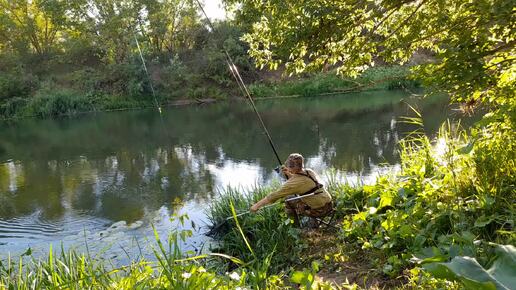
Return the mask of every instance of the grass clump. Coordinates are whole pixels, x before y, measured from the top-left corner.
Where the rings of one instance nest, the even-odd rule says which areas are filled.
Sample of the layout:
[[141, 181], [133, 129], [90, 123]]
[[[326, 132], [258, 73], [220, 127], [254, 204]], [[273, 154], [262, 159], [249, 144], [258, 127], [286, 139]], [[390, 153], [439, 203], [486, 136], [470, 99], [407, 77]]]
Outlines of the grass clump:
[[208, 216], [215, 228], [211, 231], [219, 243], [218, 251], [234, 256], [246, 261], [257, 260], [270, 260], [270, 268], [273, 272], [282, 270], [293, 264], [299, 263], [300, 252], [307, 246], [300, 238], [300, 230], [293, 227], [290, 220], [286, 215], [282, 206], [278, 205], [261, 210], [255, 214], [247, 214], [238, 217], [239, 225], [254, 252], [249, 251], [248, 247], [232, 217], [231, 206], [234, 206], [237, 213], [248, 211], [250, 206], [274, 190], [278, 185], [270, 187], [259, 187], [244, 193], [231, 188], [226, 189], [221, 195], [219, 199], [212, 204], [208, 211]]
[[64, 115], [72, 115], [80, 112], [89, 111], [93, 111], [94, 109], [93, 105], [88, 98], [75, 92], [66, 90], [58, 91], [47, 94], [37, 96], [33, 98], [27, 103], [27, 106], [24, 113], [30, 116], [35, 116], [43, 118]]

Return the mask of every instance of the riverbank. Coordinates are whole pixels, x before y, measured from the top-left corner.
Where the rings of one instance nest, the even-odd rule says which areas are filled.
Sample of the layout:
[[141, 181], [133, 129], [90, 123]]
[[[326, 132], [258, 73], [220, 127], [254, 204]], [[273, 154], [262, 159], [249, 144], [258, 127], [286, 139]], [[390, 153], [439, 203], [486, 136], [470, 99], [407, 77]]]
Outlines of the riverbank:
[[[86, 93], [80, 89], [68, 88], [43, 89], [33, 92], [31, 96], [4, 98], [0, 98], [0, 119], [17, 119], [33, 117], [38, 118], [45, 118], [63, 116], [68, 116], [85, 113], [129, 110], [156, 107], [156, 102], [161, 106], [180, 106], [198, 104], [203, 104], [232, 99], [245, 99], [236, 91], [229, 86], [227, 89], [216, 94], [210, 94], [208, 89], [205, 94], [186, 95], [186, 98], [177, 97], [171, 98], [159, 93], [155, 98], [151, 95], [113, 95], [107, 92], [98, 91], [94, 94]], [[333, 72], [313, 74], [298, 78], [293, 78], [281, 80], [268, 80], [251, 83], [249, 87], [253, 97], [257, 99], [269, 99], [324, 96], [376, 90], [411, 89], [419, 87], [419, 83], [410, 79], [409, 67], [393, 66], [372, 68], [356, 79], [345, 78], [338, 76]]]
[[[327, 187], [335, 199], [337, 221], [334, 225], [337, 229], [306, 229], [300, 230], [292, 227], [280, 206], [269, 208], [255, 215], [245, 215], [226, 223], [225, 218], [248, 209], [250, 205], [279, 186], [259, 187], [247, 192], [229, 190], [213, 203], [208, 212], [213, 225], [217, 225], [215, 237], [219, 240], [218, 249], [212, 249], [212, 254], [195, 255], [181, 252], [177, 242], [186, 239], [192, 234], [188, 231], [174, 232], [168, 238], [156, 236], [153, 247], [156, 260], [134, 260], [131, 264], [115, 269], [109, 266], [109, 260], [91, 258], [90, 253], [63, 253], [57, 259], [51, 248], [48, 258], [20, 265], [17, 258], [2, 262], [0, 269], [0, 287], [71, 288], [94, 287], [102, 289], [121, 289], [163, 287], [178, 289], [234, 289], [238, 287], [280, 289], [299, 287], [305, 289], [353, 286], [359, 288], [442, 288], [453, 289], [465, 286], [474, 289], [487, 285], [510, 288], [516, 278], [514, 260], [516, 253], [514, 227], [515, 175], [514, 159], [500, 153], [497, 144], [501, 141], [511, 147], [514, 143], [514, 134], [496, 134], [487, 139], [473, 139], [456, 127], [445, 124], [435, 140], [416, 134], [401, 142], [401, 168], [399, 172], [382, 176], [374, 184], [353, 186], [330, 177]], [[497, 167], [489, 166], [495, 160]], [[177, 219], [187, 222], [184, 216]]]

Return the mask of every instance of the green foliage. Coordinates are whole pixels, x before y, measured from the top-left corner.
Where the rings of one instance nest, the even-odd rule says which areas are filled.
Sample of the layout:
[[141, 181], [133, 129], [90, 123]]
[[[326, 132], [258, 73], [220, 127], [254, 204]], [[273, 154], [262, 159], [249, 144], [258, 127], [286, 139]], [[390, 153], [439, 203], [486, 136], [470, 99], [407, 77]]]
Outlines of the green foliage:
[[309, 270], [305, 269], [304, 271], [296, 271], [291, 274], [290, 280], [294, 283], [299, 284], [301, 289], [313, 289], [314, 284], [315, 280], [315, 274], [319, 271], [319, 267], [318, 263], [314, 261], [312, 264], [312, 268]]
[[[475, 150], [474, 155], [477, 175], [479, 175], [479, 182], [484, 183], [482, 187], [491, 195], [502, 198], [504, 193], [516, 190], [514, 182], [516, 179], [516, 136], [514, 129], [516, 126], [516, 116], [514, 113], [515, 105], [512, 109], [502, 116], [498, 117], [496, 113], [491, 113], [486, 115], [480, 125], [486, 124], [486, 126], [473, 130], [472, 134], [474, 139], [471, 148]], [[493, 118], [498, 119], [493, 122]]]
[[451, 262], [445, 263], [431, 263], [424, 266], [426, 269], [437, 277], [460, 281], [468, 289], [511, 289], [516, 283], [516, 247], [509, 245], [496, 245], [496, 257], [490, 269], [486, 270], [473, 258], [469, 257], [454, 257]]
[[416, 54], [423, 53], [429, 56], [414, 71], [427, 85], [449, 93], [454, 101], [463, 102], [468, 101], [499, 105], [514, 97], [515, 43], [513, 3], [508, 0], [467, 1], [463, 0], [447, 1], [381, 1], [372, 3], [367, 1], [300, 1], [288, 4], [280, 0], [255, 1], [245, 0], [238, 1], [226, 0], [231, 4], [239, 3], [239, 19], [247, 22], [252, 28], [244, 37], [250, 47], [249, 54], [255, 59], [258, 66], [273, 69], [284, 66], [289, 73], [302, 73], [324, 69], [329, 66], [337, 66], [339, 72], [355, 78], [379, 61], [394, 64], [406, 63]]
[[336, 75], [334, 72], [308, 74], [303, 77], [288, 79], [281, 82], [261, 83], [254, 83], [249, 86], [250, 90], [254, 97], [267, 97], [290, 96], [313, 97], [318, 95], [347, 92], [353, 92], [378, 89], [389, 90], [409, 88], [416, 88], [420, 85], [418, 82], [409, 78], [409, 68], [401, 66], [389, 66], [387, 67], [377, 67], [368, 69], [366, 72], [356, 79]]
[[357, 80], [359, 82], [365, 86], [376, 89], [387, 89], [391, 90], [396, 89], [409, 89], [418, 88], [420, 85], [419, 81], [413, 79], [410, 72], [410, 68], [406, 66], [382, 66], [378, 67], [373, 67], [365, 71]]
[[26, 107], [28, 101], [29, 100], [25, 98], [16, 97], [8, 99], [5, 103], [4, 103], [0, 105], [0, 116], [7, 119], [8, 118], [12, 118], [16, 116]]
[[93, 109], [92, 105], [87, 98], [71, 91], [57, 91], [45, 95], [41, 95], [31, 98], [25, 109], [25, 113], [30, 116], [45, 117], [50, 117], [64, 115], [71, 115], [77, 113], [77, 112], [92, 111]]
[[19, 75], [7, 74], [0, 74], [0, 100], [7, 99], [15, 97], [26, 97], [30, 92], [30, 83], [26, 82], [23, 77]]
[[[484, 263], [489, 256], [482, 247], [477, 246], [480, 240], [508, 244], [514, 243], [514, 205], [512, 201], [516, 198], [514, 188], [516, 179], [506, 180], [507, 184], [500, 183], [505, 177], [493, 178], [499, 171], [514, 177], [514, 167], [493, 168], [489, 176], [475, 168], [483, 168], [485, 160], [477, 157], [487, 155], [496, 156], [499, 139], [484, 132], [489, 138], [479, 143], [458, 129], [448, 125], [442, 129], [434, 145], [427, 137], [420, 135], [413, 135], [401, 142], [401, 171], [392, 177], [381, 177], [376, 184], [363, 186], [363, 197], [356, 196], [354, 200], [360, 212], [345, 218], [343, 222], [344, 238], [361, 249], [374, 253], [376, 263], [387, 275], [395, 275], [409, 265], [409, 261], [412, 256], [432, 249], [442, 254], [444, 259], [462, 254], [479, 254]], [[500, 158], [505, 158], [504, 154], [499, 154]], [[479, 150], [486, 151], [481, 153], [475, 153]], [[338, 198], [349, 199], [345, 196]]]

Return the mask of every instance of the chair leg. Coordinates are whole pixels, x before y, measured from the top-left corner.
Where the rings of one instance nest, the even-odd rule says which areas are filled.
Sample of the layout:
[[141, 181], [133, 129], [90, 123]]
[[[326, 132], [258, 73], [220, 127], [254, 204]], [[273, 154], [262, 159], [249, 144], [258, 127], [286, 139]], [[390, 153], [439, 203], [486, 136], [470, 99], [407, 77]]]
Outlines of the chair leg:
[[[312, 217], [318, 222], [318, 226], [322, 226], [320, 225], [323, 224], [328, 227], [331, 227], [335, 229], [339, 229], [331, 224], [335, 216], [335, 210], [331, 210], [333, 211], [328, 215], [325, 217], [320, 218], [316, 217]], [[327, 221], [325, 221], [325, 218], [329, 216], [331, 218]]]

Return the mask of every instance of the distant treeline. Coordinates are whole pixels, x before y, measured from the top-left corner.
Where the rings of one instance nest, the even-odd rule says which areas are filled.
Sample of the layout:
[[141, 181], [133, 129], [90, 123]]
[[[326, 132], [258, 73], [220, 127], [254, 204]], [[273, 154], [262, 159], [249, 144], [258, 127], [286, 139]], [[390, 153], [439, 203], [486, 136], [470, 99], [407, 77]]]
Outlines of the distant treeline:
[[136, 41], [138, 39], [160, 102], [166, 102], [179, 98], [221, 98], [236, 92], [226, 68], [222, 48], [226, 49], [232, 55], [247, 81], [251, 81], [257, 77], [254, 67], [246, 54], [245, 44], [239, 39], [243, 32], [238, 27], [227, 22], [216, 22], [216, 31], [210, 31], [199, 13], [195, 2], [187, 0], [162, 1], [152, 0], [118, 1], [95, 0], [47, 1], [0, 0], [0, 113], [3, 117], [32, 115], [47, 116], [93, 110], [103, 110], [152, 105], [152, 93], [139, 56]]
[[[193, 99], [202, 98], [219, 99], [239, 96], [238, 88], [233, 82], [226, 66], [223, 49], [230, 53], [247, 83], [256, 83], [250, 88], [257, 97], [288, 95], [308, 96], [323, 93], [332, 93], [347, 88], [356, 89], [356, 83], [333, 75], [306, 76], [283, 83], [277, 82], [279, 74], [257, 69], [247, 53], [248, 47], [240, 38], [246, 31], [246, 26], [229, 21], [215, 22], [215, 31], [210, 30], [195, 1], [187, 0], [160, 1], [156, 0], [116, 1], [101, 0], [37, 1], [15, 0], [0, 0], [0, 118], [25, 117], [29, 116], [46, 117], [81, 112], [154, 106], [152, 91], [138, 52], [137, 40], [142, 50], [159, 103], [164, 104], [180, 99]], [[385, 87], [394, 88], [404, 85], [408, 70], [395, 69], [379, 72], [396, 75]], [[371, 80], [369, 74], [360, 88]]]

